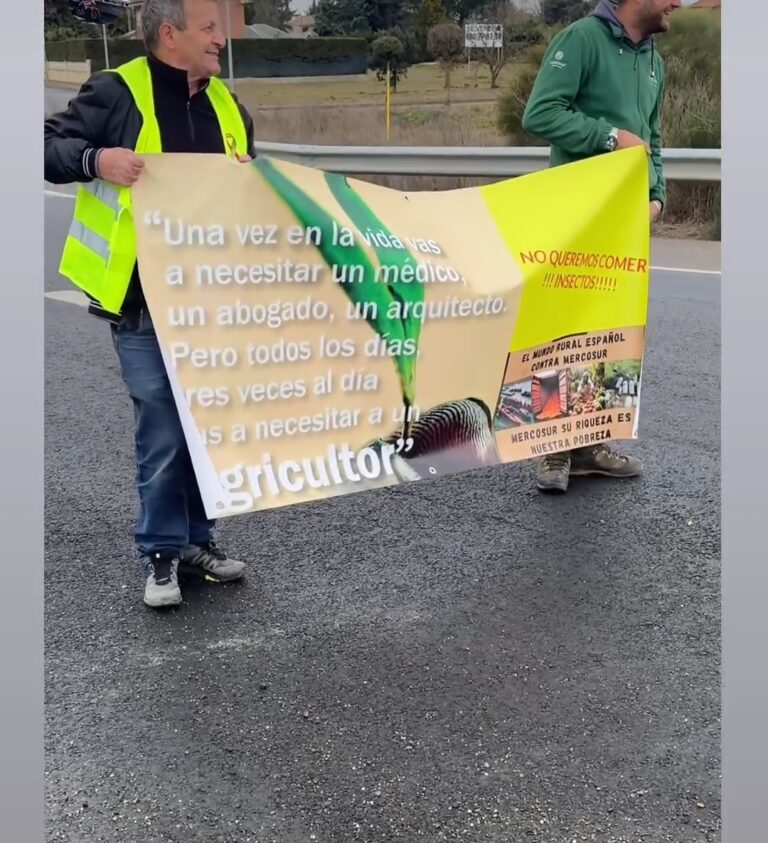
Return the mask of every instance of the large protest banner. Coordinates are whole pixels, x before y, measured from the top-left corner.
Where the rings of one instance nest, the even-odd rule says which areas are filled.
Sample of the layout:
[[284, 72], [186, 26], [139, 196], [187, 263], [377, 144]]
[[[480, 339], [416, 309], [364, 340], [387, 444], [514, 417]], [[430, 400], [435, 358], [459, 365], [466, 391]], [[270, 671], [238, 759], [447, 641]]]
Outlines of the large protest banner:
[[261, 157], [246, 165], [221, 155], [149, 155], [133, 194], [140, 273], [181, 416], [207, 512], [213, 518], [298, 503], [534, 457], [555, 450], [637, 436], [640, 379], [644, 349], [649, 269], [648, 162], [640, 147], [480, 187], [446, 191], [402, 192], [296, 164]]

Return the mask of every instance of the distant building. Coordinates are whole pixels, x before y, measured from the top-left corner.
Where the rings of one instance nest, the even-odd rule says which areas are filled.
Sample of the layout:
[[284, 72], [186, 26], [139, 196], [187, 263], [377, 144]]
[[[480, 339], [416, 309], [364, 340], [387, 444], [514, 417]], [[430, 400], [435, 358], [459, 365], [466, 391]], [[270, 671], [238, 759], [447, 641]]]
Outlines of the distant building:
[[307, 15], [295, 16], [286, 24], [284, 30], [265, 23], [256, 23], [244, 26], [243, 38], [271, 39], [288, 38], [304, 38], [315, 37], [314, 26], [314, 17]]
[[311, 37], [315, 35], [314, 29], [315, 21], [314, 16], [310, 15], [296, 15], [286, 24], [286, 28], [291, 37]]
[[258, 24], [246, 25], [244, 28], [242, 38], [251, 39], [273, 39], [290, 37], [287, 32], [279, 29], [267, 24], [259, 23]]

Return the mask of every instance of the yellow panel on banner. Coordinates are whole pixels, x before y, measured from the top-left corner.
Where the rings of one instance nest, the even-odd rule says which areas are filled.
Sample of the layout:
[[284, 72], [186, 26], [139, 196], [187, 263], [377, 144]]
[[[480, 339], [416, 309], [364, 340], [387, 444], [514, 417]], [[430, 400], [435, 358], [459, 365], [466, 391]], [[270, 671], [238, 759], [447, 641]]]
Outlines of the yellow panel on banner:
[[645, 325], [647, 308], [649, 235], [648, 166], [646, 154], [639, 147], [609, 155], [591, 158], [573, 166], [553, 168], [530, 176], [481, 188], [498, 227], [510, 251], [522, 267], [525, 285], [512, 342], [513, 351], [542, 344], [557, 336], [616, 327]]

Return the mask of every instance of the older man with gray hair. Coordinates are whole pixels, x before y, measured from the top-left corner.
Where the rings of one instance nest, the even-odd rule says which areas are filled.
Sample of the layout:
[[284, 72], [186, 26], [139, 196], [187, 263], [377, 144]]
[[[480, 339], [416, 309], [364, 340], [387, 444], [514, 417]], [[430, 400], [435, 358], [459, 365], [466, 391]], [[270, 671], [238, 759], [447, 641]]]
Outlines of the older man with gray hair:
[[151, 317], [142, 290], [136, 259], [130, 188], [143, 174], [142, 153], [225, 153], [246, 161], [254, 157], [252, 119], [217, 76], [221, 71], [219, 55], [226, 44], [217, 0], [145, 0], [142, 10], [142, 29], [147, 55], [110, 70], [96, 73], [87, 81], [65, 111], [45, 120], [44, 178], [53, 184], [79, 183], [73, 220], [62, 254], [60, 272], [89, 295], [89, 312], [111, 323], [112, 338], [134, 411], [138, 494], [141, 506], [134, 538], [144, 565], [144, 602], [153, 608], [181, 604], [179, 576], [188, 575], [219, 583], [242, 578], [245, 564], [227, 557], [212, 541], [213, 520], [207, 519]]

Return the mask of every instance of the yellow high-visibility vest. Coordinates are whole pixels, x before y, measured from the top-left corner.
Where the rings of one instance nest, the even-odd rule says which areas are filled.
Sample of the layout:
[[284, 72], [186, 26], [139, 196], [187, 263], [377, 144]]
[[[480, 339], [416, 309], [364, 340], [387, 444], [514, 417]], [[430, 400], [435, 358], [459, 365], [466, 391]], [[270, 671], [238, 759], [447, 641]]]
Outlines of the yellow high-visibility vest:
[[[136, 236], [133, 218], [131, 189], [95, 178], [91, 183], [80, 184], [77, 192], [72, 222], [64, 245], [59, 272], [95, 300], [108, 312], [119, 314], [126, 296], [136, 259]], [[155, 114], [151, 75], [147, 59], [142, 57], [126, 63], [111, 71], [119, 74], [126, 83], [142, 116], [142, 127], [134, 148], [137, 154], [162, 153], [159, 126]], [[234, 141], [238, 154], [247, 154], [247, 137], [244, 123], [237, 104], [225, 84], [214, 76], [205, 91], [216, 113], [226, 150]]]

